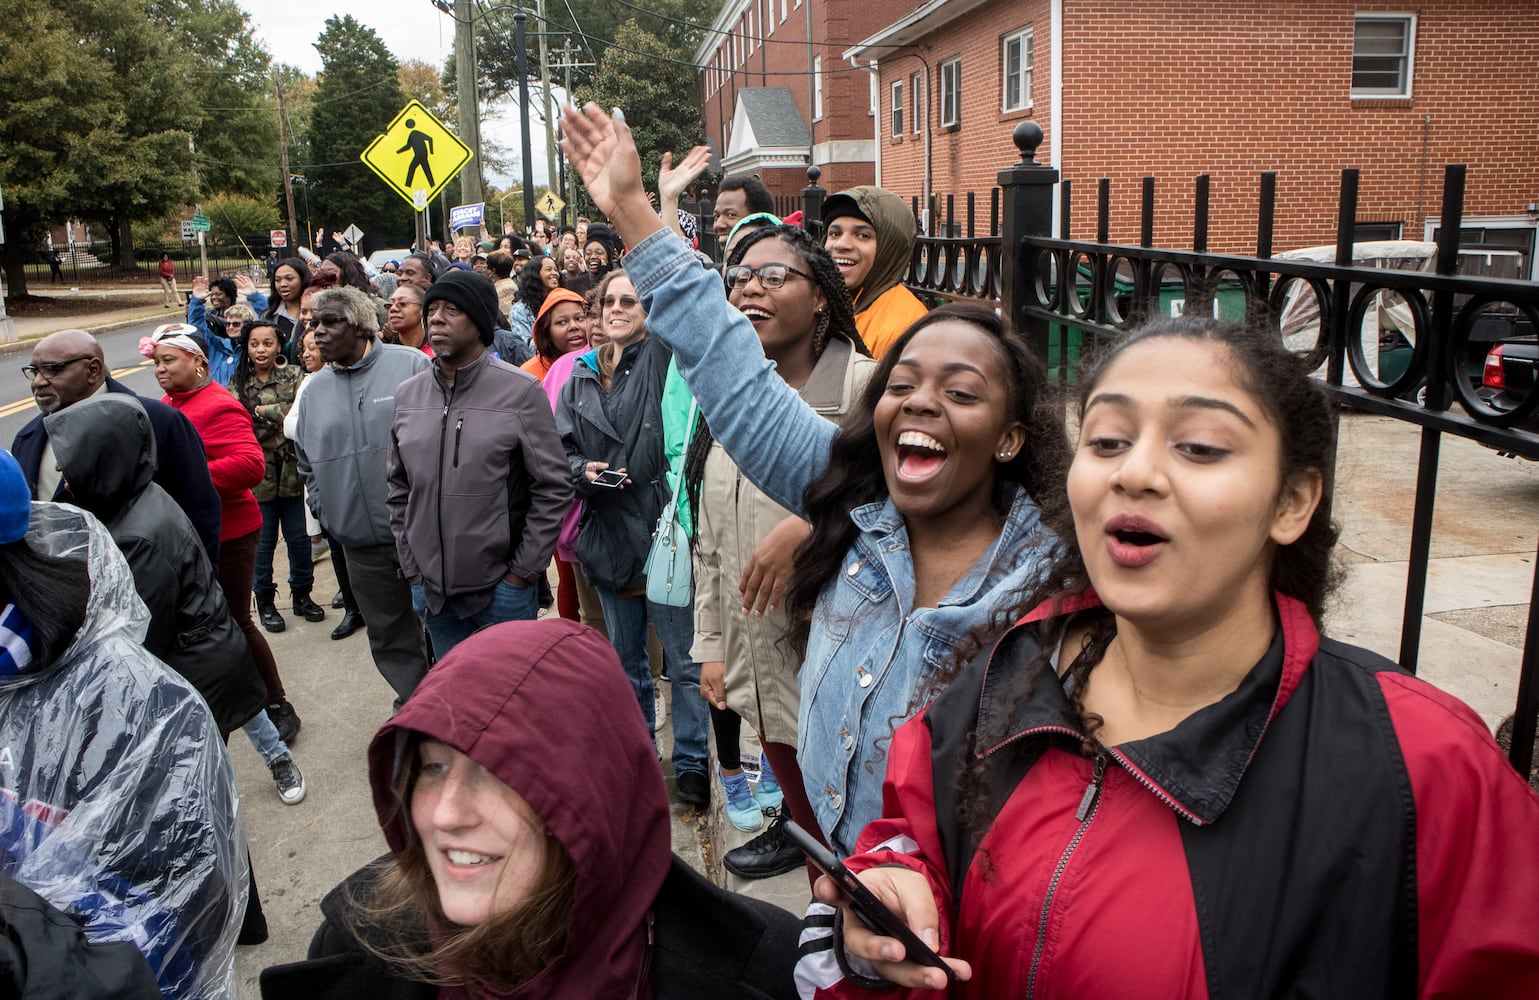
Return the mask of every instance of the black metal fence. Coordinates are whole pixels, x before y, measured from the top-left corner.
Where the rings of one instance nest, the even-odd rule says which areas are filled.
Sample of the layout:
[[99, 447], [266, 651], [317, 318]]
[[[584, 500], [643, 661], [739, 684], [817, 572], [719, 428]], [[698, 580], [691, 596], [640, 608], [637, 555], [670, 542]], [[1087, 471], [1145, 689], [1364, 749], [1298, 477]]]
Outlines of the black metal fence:
[[[1258, 175], [1255, 256], [1209, 253], [1209, 178], [1195, 178], [1191, 251], [1155, 248], [1155, 178], [1143, 178], [1138, 245], [1109, 242], [1109, 180], [1096, 183], [1096, 239], [1074, 240], [1069, 227], [1073, 189], [1057, 170], [1034, 162], [1043, 130], [1027, 120], [1011, 136], [1021, 158], [1001, 171], [988, 199], [986, 228], [979, 198], [965, 194], [959, 215], [955, 195], [912, 203], [919, 231], [905, 284], [927, 302], [970, 301], [998, 307], [1024, 332], [1061, 385], [1076, 378], [1078, 352], [1168, 313], [1212, 312], [1227, 319], [1272, 324], [1291, 347], [1315, 364], [1330, 391], [1342, 404], [1420, 427], [1421, 441], [1398, 661], [1414, 673], [1418, 664], [1441, 444], [1445, 434], [1470, 439], [1506, 455], [1539, 461], [1539, 385], [1530, 383], [1504, 395], [1480, 386], [1488, 349], [1511, 337], [1519, 350], [1539, 355], [1539, 283], [1460, 273], [1465, 166], [1446, 167], [1436, 253], [1422, 270], [1354, 264], [1359, 174], [1354, 168], [1341, 171], [1336, 248], [1332, 262], [1275, 258], [1272, 248], [1277, 178], [1273, 171]], [[1511, 760], [1525, 776], [1531, 769], [1539, 707], [1539, 565], [1537, 555], [1519, 677]], [[799, 203], [776, 204], [782, 215], [801, 207], [806, 229], [819, 232], [824, 191], [813, 166]], [[707, 202], [702, 210], [702, 249], [715, 255]], [[1052, 226], [1055, 193], [1062, 222], [1056, 235]]]

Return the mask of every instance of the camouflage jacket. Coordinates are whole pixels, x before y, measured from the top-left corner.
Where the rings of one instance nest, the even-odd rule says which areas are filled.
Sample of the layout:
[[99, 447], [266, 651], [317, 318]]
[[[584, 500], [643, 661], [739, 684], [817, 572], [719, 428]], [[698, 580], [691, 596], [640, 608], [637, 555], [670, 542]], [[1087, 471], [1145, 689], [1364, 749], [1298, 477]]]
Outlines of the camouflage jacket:
[[298, 365], [289, 364], [275, 369], [266, 381], [252, 373], [234, 389], [239, 399], [253, 417], [255, 434], [263, 450], [266, 463], [266, 472], [262, 482], [253, 488], [253, 494], [260, 503], [278, 498], [301, 496], [303, 492], [294, 445], [283, 435], [283, 420], [292, 407], [304, 372]]

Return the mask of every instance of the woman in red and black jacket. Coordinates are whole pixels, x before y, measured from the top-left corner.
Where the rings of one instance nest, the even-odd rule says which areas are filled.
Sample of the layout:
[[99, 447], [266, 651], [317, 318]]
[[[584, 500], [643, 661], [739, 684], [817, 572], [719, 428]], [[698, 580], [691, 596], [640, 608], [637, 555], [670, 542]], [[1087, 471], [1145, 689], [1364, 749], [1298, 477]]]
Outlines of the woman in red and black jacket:
[[[1190, 318], [1157, 325], [1125, 340], [1080, 388], [1080, 439], [1066, 483], [1073, 521], [1059, 535], [1077, 541], [1051, 578], [1068, 585], [969, 664], [890, 744], [882, 818], [865, 828], [850, 866], [911, 927], [949, 959], [966, 997], [1539, 997], [1539, 866], [1527, 848], [1539, 840], [1539, 799], [1502, 757], [1481, 720], [1468, 707], [1376, 654], [1323, 637], [1318, 630], [1332, 582], [1330, 505], [1335, 431], [1325, 395], [1271, 334]], [[798, 971], [803, 997], [867, 996], [944, 986], [941, 971], [905, 960], [899, 942], [872, 934], [841, 908], [831, 880], [820, 880]]]
[[210, 380], [208, 361], [197, 329], [187, 324], [165, 324], [140, 343], [141, 354], [153, 360], [157, 382], [166, 393], [162, 401], [182, 412], [200, 433], [207, 455], [210, 476], [222, 502], [219, 561], [215, 571], [231, 612], [246, 639], [254, 662], [268, 690], [267, 712], [284, 744], [294, 740], [301, 722], [288, 701], [272, 652], [251, 616], [251, 590], [262, 515], [251, 488], [261, 482], [267, 469], [264, 454], [256, 438], [251, 415], [230, 391]]

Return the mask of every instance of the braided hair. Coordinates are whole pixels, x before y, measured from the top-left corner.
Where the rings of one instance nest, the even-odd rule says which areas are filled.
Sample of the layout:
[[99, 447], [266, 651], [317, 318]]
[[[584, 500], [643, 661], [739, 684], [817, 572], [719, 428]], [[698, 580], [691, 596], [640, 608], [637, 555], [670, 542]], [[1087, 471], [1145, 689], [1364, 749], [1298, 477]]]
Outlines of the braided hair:
[[[831, 337], [847, 340], [860, 355], [870, 356], [870, 351], [863, 341], [856, 327], [854, 310], [842, 274], [826, 249], [803, 228], [781, 225], [760, 228], [744, 235], [728, 254], [727, 266], [738, 264], [752, 246], [766, 239], [775, 238], [796, 256], [799, 264], [809, 272], [824, 297], [825, 307], [812, 334], [812, 350], [814, 362], [821, 357]], [[702, 413], [698, 417], [684, 466], [684, 483], [690, 511], [698, 512], [700, 492], [706, 461], [714, 439]], [[692, 522], [697, 537], [699, 520], [696, 516]]]

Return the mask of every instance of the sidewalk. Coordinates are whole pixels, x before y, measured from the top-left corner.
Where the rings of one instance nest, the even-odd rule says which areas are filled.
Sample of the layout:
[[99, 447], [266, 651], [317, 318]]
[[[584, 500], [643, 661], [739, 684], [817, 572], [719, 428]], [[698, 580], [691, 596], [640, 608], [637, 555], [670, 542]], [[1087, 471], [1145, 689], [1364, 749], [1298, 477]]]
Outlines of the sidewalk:
[[159, 288], [132, 289], [82, 286], [68, 290], [31, 289], [28, 294], [39, 298], [124, 299], [122, 307], [100, 312], [89, 312], [73, 315], [35, 317], [11, 316], [16, 332], [17, 340], [14, 344], [0, 345], [0, 355], [30, 350], [29, 342], [65, 329], [84, 329], [93, 333], [107, 332], [123, 325], [164, 317], [166, 322], [184, 316], [184, 307], [162, 308]]

